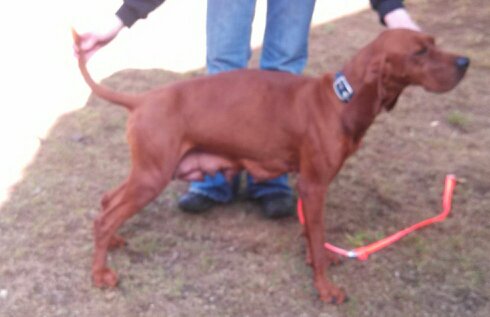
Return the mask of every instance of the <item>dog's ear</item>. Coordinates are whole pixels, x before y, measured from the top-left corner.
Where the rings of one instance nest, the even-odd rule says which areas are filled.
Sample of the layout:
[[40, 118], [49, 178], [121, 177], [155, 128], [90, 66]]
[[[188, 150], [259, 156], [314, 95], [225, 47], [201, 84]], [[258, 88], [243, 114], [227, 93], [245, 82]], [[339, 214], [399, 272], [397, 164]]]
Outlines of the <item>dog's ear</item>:
[[406, 85], [397, 77], [403, 78], [404, 75], [394, 76], [397, 73], [403, 72], [403, 70], [395, 70], [395, 67], [390, 63], [386, 54], [381, 54], [378, 56], [374, 57], [368, 66], [366, 74], [366, 82], [373, 84], [375, 84], [378, 98], [378, 103], [376, 110], [379, 112], [384, 109], [387, 111], [391, 111], [394, 107], [403, 89]]
[[390, 101], [385, 102], [383, 106], [385, 110], [389, 112], [390, 111], [393, 109], [397, 102], [398, 98], [400, 94], [398, 94], [389, 100]]
[[371, 83], [375, 81], [377, 82], [382, 79], [384, 70], [384, 67], [386, 63], [386, 58], [387, 58], [385, 53], [381, 53], [371, 57], [368, 62], [368, 63], [365, 76], [365, 82], [367, 83]]
[[387, 94], [385, 83], [385, 78], [389, 70], [389, 66], [387, 62], [386, 63], [387, 58], [386, 54], [382, 53], [372, 57], [367, 67], [365, 77], [365, 83], [368, 85], [372, 85], [377, 93], [377, 98], [376, 113], [379, 113], [382, 109], [384, 105], [383, 102]]

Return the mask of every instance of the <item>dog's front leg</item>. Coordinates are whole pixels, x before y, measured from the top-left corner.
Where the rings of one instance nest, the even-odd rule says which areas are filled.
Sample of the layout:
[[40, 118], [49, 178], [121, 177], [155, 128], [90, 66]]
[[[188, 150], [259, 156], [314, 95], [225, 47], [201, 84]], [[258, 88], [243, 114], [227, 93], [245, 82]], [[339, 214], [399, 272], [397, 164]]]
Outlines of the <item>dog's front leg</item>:
[[298, 186], [299, 193], [303, 203], [303, 209], [305, 220], [305, 235], [307, 239], [307, 252], [309, 252], [314, 273], [314, 282], [321, 299], [326, 302], [338, 304], [342, 303], [345, 299], [345, 295], [344, 291], [335, 286], [327, 277], [325, 273], [327, 266], [327, 255], [324, 248], [324, 225], [323, 214], [324, 198], [327, 186], [326, 184], [300, 179]]

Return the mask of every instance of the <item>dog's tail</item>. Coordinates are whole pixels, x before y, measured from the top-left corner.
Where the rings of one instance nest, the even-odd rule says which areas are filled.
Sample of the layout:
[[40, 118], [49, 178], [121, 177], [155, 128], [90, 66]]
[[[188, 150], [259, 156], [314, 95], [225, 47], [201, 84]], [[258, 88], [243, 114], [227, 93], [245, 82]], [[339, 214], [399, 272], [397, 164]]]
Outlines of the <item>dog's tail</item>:
[[[141, 98], [137, 95], [132, 95], [114, 91], [99, 84], [94, 81], [90, 75], [87, 69], [86, 64], [86, 60], [83, 54], [79, 54], [78, 61], [79, 68], [85, 81], [90, 87], [93, 92], [98, 96], [111, 102], [122, 106], [126, 108], [131, 111], [136, 107], [138, 103]], [[80, 35], [72, 28], [72, 33], [74, 41], [75, 46], [80, 47]]]

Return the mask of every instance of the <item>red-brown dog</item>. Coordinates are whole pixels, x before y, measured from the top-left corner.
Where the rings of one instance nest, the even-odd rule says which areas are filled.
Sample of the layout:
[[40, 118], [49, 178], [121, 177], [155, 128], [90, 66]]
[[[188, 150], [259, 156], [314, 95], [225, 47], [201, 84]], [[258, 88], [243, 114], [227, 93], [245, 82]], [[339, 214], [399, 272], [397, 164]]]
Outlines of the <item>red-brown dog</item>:
[[[332, 284], [325, 275], [325, 270], [332, 258], [323, 248], [324, 236], [323, 214], [324, 198], [328, 186], [349, 155], [353, 153], [375, 118], [383, 109], [391, 110], [405, 86], [419, 85], [432, 92], [445, 92], [455, 87], [464, 75], [469, 63], [468, 58], [447, 53], [437, 48], [432, 38], [421, 33], [407, 30], [388, 30], [365, 47], [336, 75], [327, 73], [322, 78], [313, 78], [278, 72], [255, 70], [239, 70], [187, 80], [135, 95], [114, 92], [94, 82], [87, 71], [83, 55], [78, 62], [84, 78], [97, 96], [126, 107], [131, 112], [126, 130], [131, 152], [132, 168], [128, 177], [120, 186], [106, 194], [102, 201], [102, 211], [94, 223], [95, 249], [92, 271], [93, 281], [99, 287], [116, 286], [118, 277], [106, 264], [108, 249], [124, 244], [116, 232], [123, 223], [156, 197], [173, 178], [196, 180], [220, 170], [230, 177], [244, 168], [257, 180], [266, 180], [288, 172], [299, 172], [298, 191], [304, 203], [305, 233], [314, 274], [314, 281], [322, 300], [341, 304], [345, 298], [344, 292]], [[76, 44], [78, 36], [74, 34]]]

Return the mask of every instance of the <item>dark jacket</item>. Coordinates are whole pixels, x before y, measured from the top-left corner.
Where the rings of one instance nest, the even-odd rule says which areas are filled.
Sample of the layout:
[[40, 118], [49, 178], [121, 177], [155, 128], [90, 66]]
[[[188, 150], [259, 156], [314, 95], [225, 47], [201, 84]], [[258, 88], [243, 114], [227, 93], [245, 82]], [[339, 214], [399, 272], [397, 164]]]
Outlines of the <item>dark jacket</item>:
[[[151, 12], [163, 3], [166, 0], [124, 0], [123, 4], [117, 12], [116, 14], [122, 21], [125, 26], [130, 27], [138, 20], [141, 19], [146, 18], [150, 12]], [[384, 24], [384, 16], [388, 13], [396, 9], [403, 7], [403, 0], [370, 0], [371, 7], [378, 12], [380, 18], [380, 22]]]

